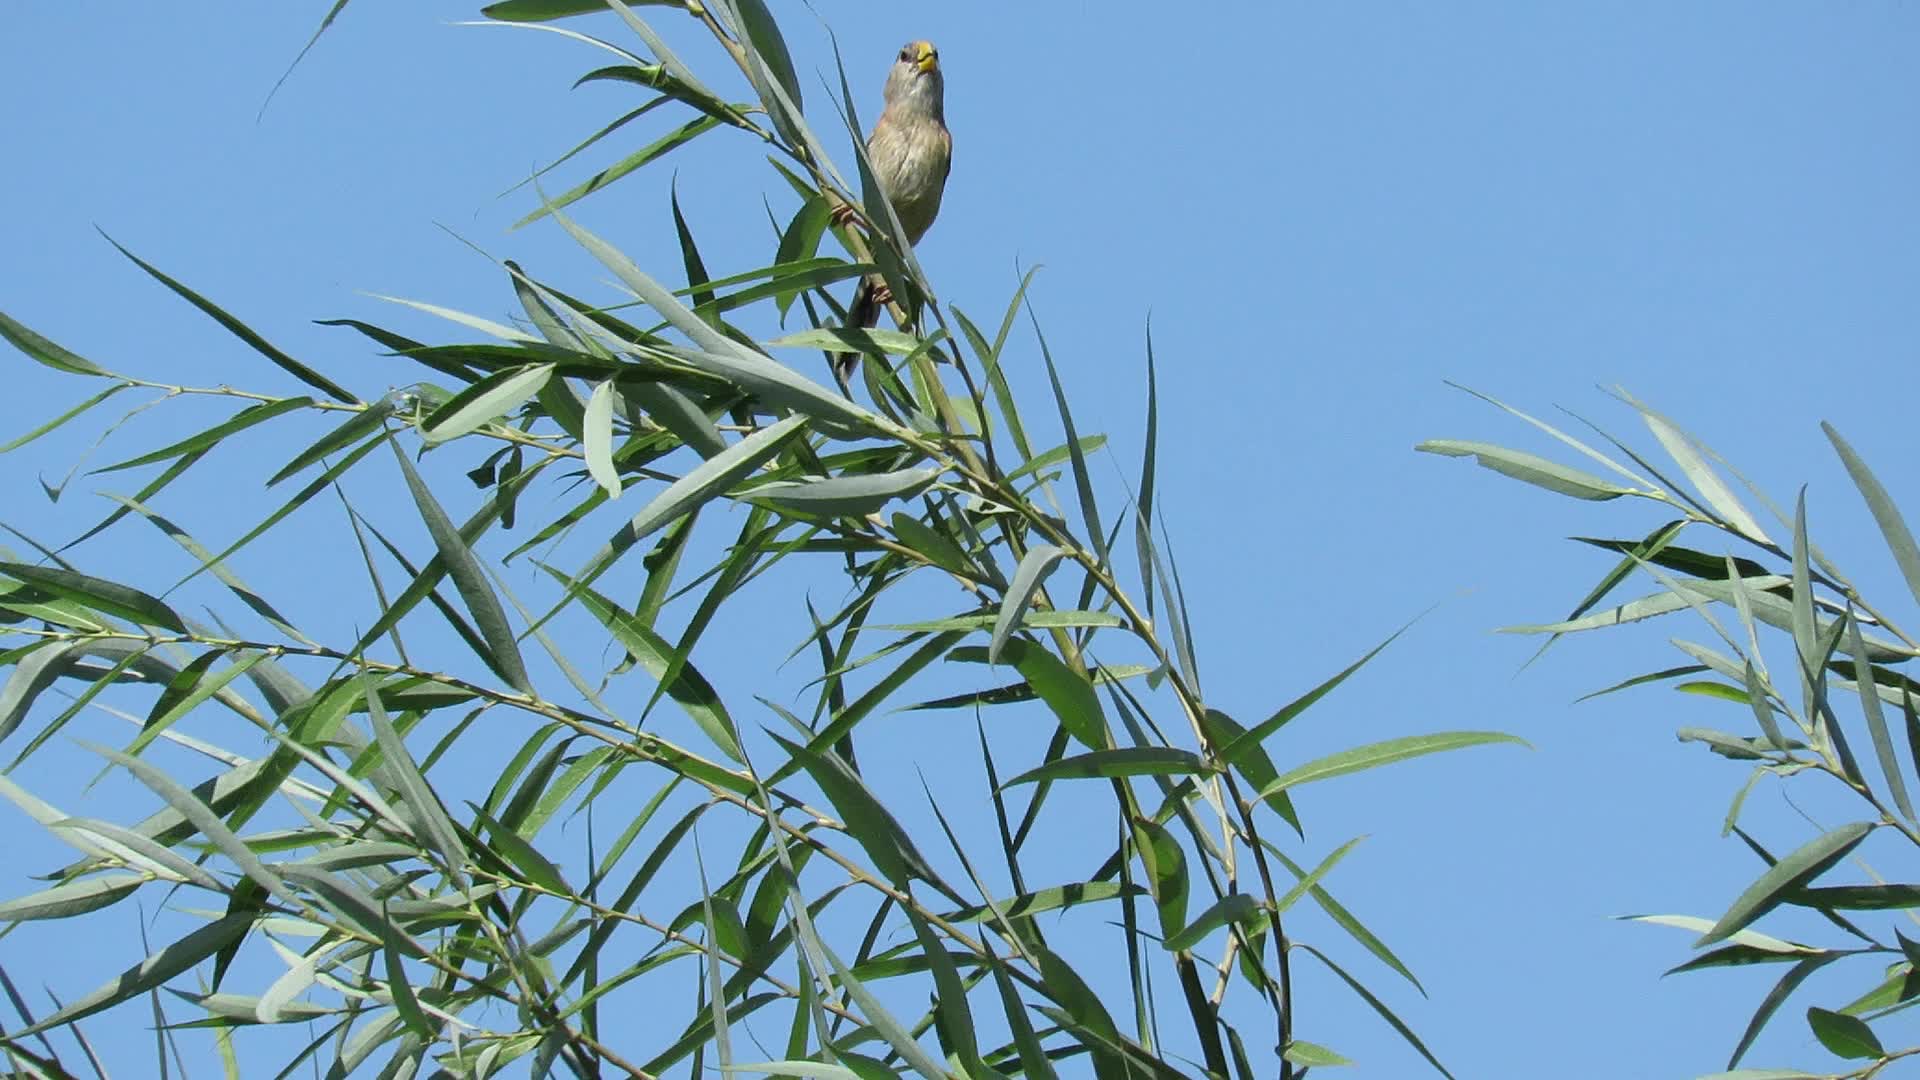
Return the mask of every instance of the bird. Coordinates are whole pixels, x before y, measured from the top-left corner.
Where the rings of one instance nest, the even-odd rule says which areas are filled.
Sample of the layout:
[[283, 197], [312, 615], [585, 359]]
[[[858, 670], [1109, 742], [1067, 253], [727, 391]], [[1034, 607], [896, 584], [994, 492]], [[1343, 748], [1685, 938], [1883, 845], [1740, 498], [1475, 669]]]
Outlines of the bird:
[[[918, 243], [937, 218], [952, 162], [952, 138], [944, 120], [944, 80], [937, 49], [930, 41], [918, 40], [903, 45], [891, 67], [883, 93], [883, 109], [865, 143], [874, 178], [894, 209], [910, 245]], [[862, 277], [849, 306], [845, 326], [862, 329], [876, 324], [881, 307], [891, 298], [884, 282], [874, 276]], [[835, 374], [845, 388], [859, 357], [842, 353], [834, 358]]]

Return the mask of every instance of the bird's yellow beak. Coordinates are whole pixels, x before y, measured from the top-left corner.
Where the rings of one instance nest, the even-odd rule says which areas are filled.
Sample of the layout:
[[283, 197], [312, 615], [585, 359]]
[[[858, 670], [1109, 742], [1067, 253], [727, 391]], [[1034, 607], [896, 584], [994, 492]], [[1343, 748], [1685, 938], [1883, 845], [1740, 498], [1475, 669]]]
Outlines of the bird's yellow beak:
[[931, 42], [922, 40], [912, 43], [909, 47], [912, 54], [914, 66], [923, 73], [938, 70], [938, 51]]

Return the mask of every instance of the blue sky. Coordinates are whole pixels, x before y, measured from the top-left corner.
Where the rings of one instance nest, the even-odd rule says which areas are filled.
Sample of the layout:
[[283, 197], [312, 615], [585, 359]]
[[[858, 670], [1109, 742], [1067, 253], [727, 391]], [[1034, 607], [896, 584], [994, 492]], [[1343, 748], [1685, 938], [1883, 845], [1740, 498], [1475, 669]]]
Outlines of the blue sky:
[[[1454, 728], [1513, 731], [1536, 748], [1478, 750], [1335, 781], [1300, 794], [1312, 857], [1367, 834], [1330, 884], [1421, 975], [1430, 999], [1409, 993], [1321, 924], [1298, 932], [1356, 962], [1459, 1076], [1674, 1076], [1718, 1069], [1772, 976], [1751, 971], [1658, 978], [1688, 956], [1686, 935], [1609, 920], [1645, 911], [1717, 915], [1759, 868], [1718, 826], [1744, 771], [1672, 738], [1686, 724], [1738, 725], [1730, 710], [1656, 689], [1572, 703], [1618, 678], [1680, 662], [1664, 640], [1706, 632], [1677, 619], [1562, 645], [1522, 672], [1534, 644], [1489, 630], [1563, 615], [1608, 564], [1562, 537], [1640, 534], [1661, 520], [1647, 508], [1566, 501], [1410, 448], [1425, 437], [1478, 438], [1552, 452], [1521, 425], [1442, 383], [1452, 379], [1544, 416], [1563, 405], [1644, 446], [1633, 415], [1595, 388], [1617, 384], [1674, 416], [1786, 504], [1805, 483], [1815, 537], [1867, 590], [1900, 611], [1898, 577], [1816, 425], [1832, 420], [1914, 515], [1912, 399], [1920, 341], [1920, 123], [1920, 8], [1892, 3], [1218, 5], [1182, 18], [1143, 4], [823, 5], [869, 122], [891, 53], [913, 36], [940, 44], [956, 151], [945, 207], [918, 253], [944, 297], [981, 321], [998, 318], [1024, 267], [1044, 263], [1032, 296], [1083, 428], [1110, 433], [1109, 505], [1138, 467], [1148, 315], [1160, 369], [1162, 505], [1200, 638], [1209, 699], [1247, 722], [1263, 717], [1435, 604], [1407, 636], [1273, 747], [1289, 761], [1395, 735]], [[531, 197], [500, 194], [629, 106], [620, 88], [567, 86], [605, 56], [553, 34], [452, 26], [477, 4], [353, 4], [259, 117], [262, 100], [328, 5], [20, 6], [0, 44], [11, 102], [0, 123], [15, 164], [0, 176], [0, 309], [107, 366], [156, 378], [289, 390], [290, 382], [114, 253], [96, 226], [366, 395], [405, 379], [352, 336], [308, 321], [345, 315], [448, 341], [455, 330], [366, 295], [395, 294], [506, 319], [514, 306], [500, 273], [461, 240], [589, 289], [607, 276], [551, 225], [506, 232]], [[714, 137], [581, 203], [577, 217], [665, 279], [679, 275], [666, 189], [671, 176], [711, 269], [757, 267], [771, 250], [760, 200], [790, 209], [790, 194], [746, 141]], [[97, 428], [77, 427], [4, 459], [3, 520], [41, 536], [67, 536], [103, 511], [91, 490], [132, 491], [133, 481], [84, 477], [50, 507], [33, 475], [58, 476]], [[1417, 1075], [1418, 1062], [1363, 1006], [1324, 979], [1303, 989], [1302, 1035], [1360, 1059], [1363, 1076]], [[18, 932], [0, 940], [0, 962], [19, 980], [78, 994], [133, 951], [128, 940], [81, 960]], [[255, 559], [242, 572], [324, 628], [352, 556], [318, 551], [296, 568]], [[1, 441], [80, 399], [89, 388], [14, 358], [0, 409]], [[822, 132], [833, 58], [815, 10], [777, 3]], [[174, 493], [167, 512], [218, 537], [235, 520], [234, 489], [209, 476]], [[210, 422], [211, 411], [155, 409], [132, 421], [96, 466]], [[1775, 786], [1753, 796], [1753, 828], [1779, 851], [1813, 835]], [[1828, 1061], [1790, 1016], [1748, 1058], [1754, 1066]], [[12, 820], [10, 896], [59, 852]], [[94, 771], [83, 753], [58, 749], [23, 783], [68, 792]], [[906, 766], [923, 732], [894, 716], [862, 751]], [[669, 11], [648, 9], [699, 70], [721, 70]], [[1812, 982], [1801, 1004], [1841, 1005], [1860, 986], [1861, 975]], [[104, 572], [143, 546], [117, 540], [81, 549]], [[978, 785], [935, 774], [936, 794], [977, 807]], [[1033, 411], [1046, 407], [1036, 353], [1017, 380]], [[782, 656], [795, 634], [739, 638]], [[625, 44], [611, 18], [573, 24]], [[1817, 924], [1762, 924], [1825, 941]]]

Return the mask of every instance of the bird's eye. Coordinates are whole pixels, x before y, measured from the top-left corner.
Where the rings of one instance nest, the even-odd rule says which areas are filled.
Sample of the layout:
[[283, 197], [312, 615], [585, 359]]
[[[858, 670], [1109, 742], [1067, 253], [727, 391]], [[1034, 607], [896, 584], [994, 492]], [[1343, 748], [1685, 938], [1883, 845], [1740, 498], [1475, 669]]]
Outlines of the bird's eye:
[[907, 47], [902, 49], [899, 55], [899, 59], [904, 60], [914, 60], [914, 53], [912, 47]]

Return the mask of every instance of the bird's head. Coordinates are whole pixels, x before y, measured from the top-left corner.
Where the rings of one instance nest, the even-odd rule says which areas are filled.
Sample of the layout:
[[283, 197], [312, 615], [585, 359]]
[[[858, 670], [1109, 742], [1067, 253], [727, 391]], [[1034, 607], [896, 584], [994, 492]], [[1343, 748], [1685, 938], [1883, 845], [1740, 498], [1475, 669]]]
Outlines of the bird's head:
[[943, 103], [943, 78], [937, 48], [929, 41], [915, 40], [902, 47], [889, 74], [884, 96], [889, 105], [897, 103], [920, 109], [937, 116], [941, 114]]

